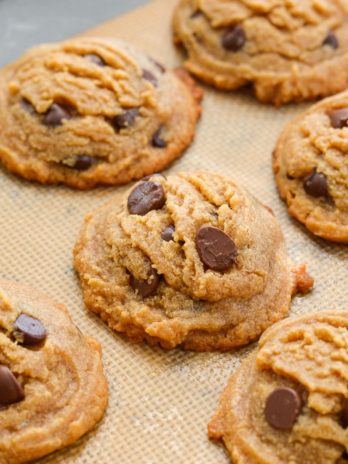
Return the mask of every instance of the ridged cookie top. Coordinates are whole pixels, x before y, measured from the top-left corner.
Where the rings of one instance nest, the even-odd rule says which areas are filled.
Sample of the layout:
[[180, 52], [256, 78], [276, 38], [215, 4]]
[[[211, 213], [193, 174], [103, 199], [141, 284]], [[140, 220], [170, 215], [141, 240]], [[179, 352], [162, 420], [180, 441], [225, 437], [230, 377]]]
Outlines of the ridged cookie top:
[[[345, 26], [348, 20], [348, 8], [341, 0], [295, 0], [291, 1], [277, 0], [181, 0], [177, 9], [174, 20], [174, 28], [176, 39], [184, 44], [189, 56], [187, 66], [190, 71], [218, 87], [231, 89], [253, 82], [257, 96], [260, 100], [273, 102], [279, 104], [293, 100], [301, 100], [334, 93], [345, 88], [344, 82], [346, 57], [348, 50], [348, 36]], [[334, 66], [338, 76], [335, 85], [331, 82], [328, 67]], [[317, 66], [321, 75], [319, 80], [312, 68]]]
[[1, 424], [0, 439], [0, 462], [17, 463], [38, 458], [73, 442], [93, 427], [103, 414], [107, 403], [107, 386], [101, 363], [100, 346], [96, 341], [83, 335], [71, 320], [65, 308], [53, 302], [43, 295], [17, 284], [0, 281], [0, 420]]
[[55, 44], [44, 45], [30, 49], [22, 58], [0, 71], [0, 100], [2, 133], [0, 140], [0, 158], [8, 168], [27, 178], [46, 183], [65, 183], [76, 188], [88, 188], [98, 184], [114, 184], [123, 183], [161, 169], [182, 153], [192, 140], [200, 109], [201, 93], [189, 78], [181, 72], [168, 71], [159, 63], [125, 43], [116, 40], [97, 38], [83, 38]]
[[[166, 179], [160, 176], [154, 176], [149, 180], [138, 185], [134, 190], [145, 184], [153, 183], [161, 186], [163, 190], [163, 205], [142, 215], [132, 213], [125, 203], [118, 219], [122, 231], [132, 243], [133, 250], [124, 257], [127, 269], [138, 278], [144, 278], [145, 265], [139, 269], [139, 257], [149, 261], [169, 286], [194, 298], [212, 302], [228, 298], [248, 299], [264, 290], [273, 259], [284, 241], [278, 225], [272, 213], [259, 203], [242, 188], [227, 178], [216, 174], [201, 173], [196, 175], [171, 175]], [[163, 233], [172, 227], [172, 238], [168, 240], [163, 239]], [[110, 240], [116, 243], [116, 237], [109, 235]]]

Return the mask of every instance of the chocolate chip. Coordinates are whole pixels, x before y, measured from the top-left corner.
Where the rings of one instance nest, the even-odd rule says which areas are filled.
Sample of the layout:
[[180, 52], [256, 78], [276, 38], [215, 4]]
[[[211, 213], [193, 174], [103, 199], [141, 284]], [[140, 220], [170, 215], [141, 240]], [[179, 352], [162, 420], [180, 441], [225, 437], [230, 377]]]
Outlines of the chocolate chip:
[[199, 230], [196, 237], [196, 247], [201, 260], [206, 267], [218, 271], [222, 271], [226, 270], [236, 263], [237, 249], [233, 240], [221, 230], [215, 227], [208, 225], [203, 225]]
[[40, 344], [44, 342], [47, 336], [47, 332], [45, 328], [41, 322], [37, 319], [25, 314], [21, 314], [15, 321], [15, 329], [13, 333], [16, 340], [21, 344], [25, 346], [32, 346]]
[[146, 176], [141, 179], [143, 181], [147, 181], [151, 179], [152, 177], [156, 176], [160, 177], [164, 179], [166, 179], [166, 178], [163, 174], [159, 173], [153, 173], [153, 174]]
[[158, 86], [158, 81], [157, 77], [150, 71], [145, 69], [143, 71], [142, 77], [146, 80], [150, 82], [156, 87]]
[[328, 114], [330, 118], [332, 127], [335, 128], [340, 128], [347, 127], [348, 117], [348, 108], [339, 108], [341, 109], [334, 110], [328, 113]]
[[24, 110], [32, 115], [38, 114], [37, 113], [33, 105], [26, 99], [22, 99], [21, 102], [21, 106]]
[[265, 416], [268, 423], [274, 428], [282, 430], [291, 430], [302, 410], [302, 402], [298, 393], [293, 389], [286, 387], [278, 387], [267, 397], [265, 408]]
[[246, 38], [244, 30], [241, 25], [235, 25], [229, 29], [223, 34], [222, 41], [222, 45], [226, 50], [236, 52], [240, 50], [244, 45], [246, 41]]
[[24, 392], [21, 386], [14, 375], [8, 367], [0, 364], [0, 406], [7, 406], [20, 401], [24, 399]]
[[160, 209], [164, 206], [165, 202], [165, 196], [164, 191], [162, 185], [151, 181], [146, 181], [140, 183], [133, 189], [128, 198], [128, 209], [130, 214], [146, 215], [149, 211], [154, 210]]
[[203, 14], [201, 10], [198, 9], [192, 13], [190, 17], [192, 19], [194, 19], [198, 17], [202, 16], [202, 14]]
[[64, 119], [71, 119], [71, 115], [67, 109], [63, 107], [56, 103], [53, 103], [49, 109], [46, 113], [43, 119], [43, 123], [47, 126], [54, 127], [61, 125]]
[[160, 73], [165, 73], [166, 71], [166, 69], [164, 65], [163, 65], [159, 62], [151, 57], [148, 58], [154, 63], [154, 65], [162, 72]]
[[346, 428], [348, 427], [348, 400], [346, 397], [343, 401], [342, 410], [342, 423], [345, 429]]
[[325, 174], [317, 172], [315, 168], [312, 173], [304, 179], [303, 184], [304, 189], [307, 194], [314, 197], [327, 197], [329, 196], [327, 179]]
[[324, 46], [327, 45], [333, 48], [333, 49], [337, 49], [339, 45], [339, 44], [338, 40], [335, 34], [331, 31], [324, 40], [323, 43]]
[[147, 280], [142, 280], [136, 279], [132, 274], [130, 277], [130, 284], [134, 291], [144, 298], [153, 295], [156, 291], [159, 285], [160, 281], [160, 277], [155, 269], [151, 268], [150, 274]]
[[164, 229], [161, 235], [161, 237], [164, 241], [169, 242], [174, 240], [175, 225], [170, 225]]
[[134, 122], [139, 113], [139, 109], [137, 108], [131, 108], [126, 110], [121, 114], [113, 118], [112, 123], [115, 129], [118, 130], [130, 127]]
[[75, 161], [74, 163], [71, 167], [76, 170], [79, 171], [84, 171], [89, 169], [94, 163], [94, 158], [88, 155], [78, 155], [75, 157]]
[[160, 127], [153, 135], [152, 139], [152, 143], [153, 147], [158, 148], [165, 148], [167, 145], [167, 141], [164, 140], [161, 136], [162, 127]]
[[93, 54], [87, 54], [83, 56], [93, 63], [99, 66], [105, 66], [106, 64], [105, 62], [99, 55], [95, 54], [91, 53]]

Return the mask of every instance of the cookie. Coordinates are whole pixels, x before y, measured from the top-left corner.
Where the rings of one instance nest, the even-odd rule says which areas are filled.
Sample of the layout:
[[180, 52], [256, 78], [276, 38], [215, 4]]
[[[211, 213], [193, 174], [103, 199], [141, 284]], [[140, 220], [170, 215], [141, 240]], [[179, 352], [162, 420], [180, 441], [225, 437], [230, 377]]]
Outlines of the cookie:
[[263, 102], [271, 102], [277, 105], [292, 101], [303, 101], [336, 93], [347, 88], [348, 74], [348, 5], [340, 0], [294, 0], [285, 2], [281, 0], [180, 0], [174, 15], [174, 38], [176, 43], [184, 46], [188, 56], [185, 66], [192, 73], [204, 81], [218, 88], [230, 90], [251, 84], [258, 99]]
[[289, 213], [301, 222], [314, 234], [325, 239], [337, 242], [348, 243], [348, 159], [347, 155], [348, 143], [348, 90], [338, 95], [326, 99], [315, 105], [289, 123], [281, 135], [275, 149], [273, 165], [277, 184], [281, 197], [285, 200], [288, 206]]
[[100, 184], [122, 184], [163, 169], [171, 162], [183, 153], [193, 140], [196, 124], [200, 114], [202, 93], [184, 70], [167, 71], [162, 65], [120, 41], [97, 38], [82, 38], [56, 44], [43, 45], [32, 49], [17, 61], [0, 71], [0, 161], [11, 171], [25, 178], [47, 184], [62, 183], [74, 188], [87, 189]]
[[264, 333], [260, 340], [257, 351], [244, 360], [238, 370], [231, 378], [221, 398], [219, 409], [208, 427], [210, 438], [224, 441], [234, 464], [304, 464], [342, 464], [347, 462], [348, 440], [347, 430], [348, 422], [348, 313], [343, 311], [324, 311], [280, 322]]
[[90, 337], [85, 337], [73, 323], [65, 307], [56, 303], [47, 297], [29, 288], [6, 281], [0, 281], [0, 420], [1, 424], [0, 439], [0, 463], [17, 464], [39, 458], [74, 442], [93, 427], [101, 418], [107, 405], [108, 391], [101, 360], [100, 344]]
[[294, 267], [287, 256], [282, 233], [272, 212], [234, 182], [221, 175], [208, 172], [200, 172], [195, 174], [174, 174], [165, 178], [159, 175], [146, 178], [134, 187], [121, 199], [117, 196], [106, 204], [87, 216], [75, 248], [75, 267], [80, 277], [85, 303], [115, 330], [124, 333], [134, 341], [146, 341], [169, 349], [178, 346], [197, 351], [226, 350], [245, 344], [258, 337], [266, 328], [287, 314], [292, 294], [298, 290], [305, 292], [313, 285], [303, 267]]

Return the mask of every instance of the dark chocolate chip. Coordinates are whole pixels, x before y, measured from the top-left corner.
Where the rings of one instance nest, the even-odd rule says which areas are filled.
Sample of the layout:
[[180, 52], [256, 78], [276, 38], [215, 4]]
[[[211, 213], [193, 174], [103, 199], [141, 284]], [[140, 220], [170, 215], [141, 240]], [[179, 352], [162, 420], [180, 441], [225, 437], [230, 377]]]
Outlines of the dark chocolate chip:
[[342, 423], [345, 429], [346, 428], [348, 427], [348, 400], [346, 397], [343, 401], [342, 410]]
[[26, 99], [22, 99], [21, 101], [21, 105], [24, 110], [32, 115], [38, 114], [37, 113], [33, 105]]
[[327, 45], [333, 48], [333, 49], [337, 49], [339, 45], [339, 44], [338, 40], [335, 34], [331, 31], [324, 40], [323, 43], [324, 46]]
[[169, 242], [174, 240], [175, 225], [170, 225], [164, 229], [161, 235], [161, 237], [164, 241]]
[[347, 127], [348, 117], [348, 108], [342, 108], [331, 111], [328, 114], [330, 118], [332, 127], [335, 128], [342, 128]]
[[0, 406], [7, 406], [20, 401], [24, 399], [24, 392], [21, 386], [14, 375], [8, 367], [0, 364]]
[[99, 55], [91, 53], [92, 54], [88, 54], [84, 55], [89, 61], [99, 66], [105, 66], [106, 64], [105, 62]]
[[76, 170], [79, 171], [84, 171], [89, 169], [94, 163], [94, 158], [88, 155], [78, 155], [75, 157], [75, 161], [74, 163], [71, 167]]
[[133, 189], [128, 198], [128, 209], [130, 214], [146, 215], [149, 211], [161, 209], [165, 203], [165, 194], [162, 185], [151, 181], [146, 181], [140, 183]]
[[25, 346], [31, 346], [38, 345], [44, 342], [47, 336], [47, 332], [45, 328], [42, 323], [38, 320], [30, 316], [25, 314], [21, 314], [15, 321], [15, 329], [13, 333], [16, 340], [21, 344]]
[[61, 125], [64, 119], [71, 119], [71, 115], [67, 109], [63, 107], [56, 103], [53, 103], [49, 109], [46, 113], [43, 119], [43, 123], [47, 126], [54, 127]]
[[196, 247], [201, 260], [206, 267], [218, 271], [223, 271], [229, 269], [232, 265], [236, 263], [237, 249], [233, 240], [221, 230], [215, 227], [208, 225], [203, 225], [199, 230], [196, 237]]
[[293, 389], [286, 387], [278, 387], [267, 397], [265, 408], [265, 416], [268, 423], [274, 428], [282, 430], [291, 430], [295, 423], [302, 409], [302, 402], [298, 393]]
[[113, 118], [112, 123], [115, 129], [118, 130], [132, 126], [135, 120], [139, 113], [139, 109], [137, 108], [131, 108], [126, 110], [121, 114]]
[[162, 127], [160, 127], [153, 135], [152, 139], [152, 143], [153, 147], [158, 148], [165, 148], [167, 145], [167, 141], [162, 138], [161, 135]]
[[324, 173], [317, 172], [315, 168], [312, 173], [308, 176], [304, 178], [303, 184], [305, 192], [309, 195], [315, 197], [329, 197], [327, 178]]
[[156, 76], [150, 71], [146, 69], [144, 69], [143, 72], [142, 77], [146, 80], [150, 82], [156, 87], [158, 86], [158, 80]]
[[225, 49], [229, 51], [236, 52], [240, 50], [244, 45], [246, 41], [246, 38], [244, 30], [241, 25], [235, 25], [229, 29], [223, 34], [222, 41], [222, 45]]
[[147, 280], [142, 280], [136, 279], [132, 274], [130, 277], [130, 284], [134, 291], [144, 298], [153, 295], [156, 291], [159, 285], [160, 281], [160, 277], [155, 269], [151, 268], [150, 274]]

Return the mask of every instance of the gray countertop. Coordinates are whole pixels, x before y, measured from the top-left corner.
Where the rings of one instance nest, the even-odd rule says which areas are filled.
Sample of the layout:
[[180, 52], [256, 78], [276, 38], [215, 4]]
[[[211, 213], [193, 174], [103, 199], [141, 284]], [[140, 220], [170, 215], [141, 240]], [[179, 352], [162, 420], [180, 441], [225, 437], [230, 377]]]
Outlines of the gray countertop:
[[36, 44], [61, 40], [90, 28], [102, 22], [148, 2], [150, 0], [0, 0], [0, 66], [12, 61], [28, 48]]

